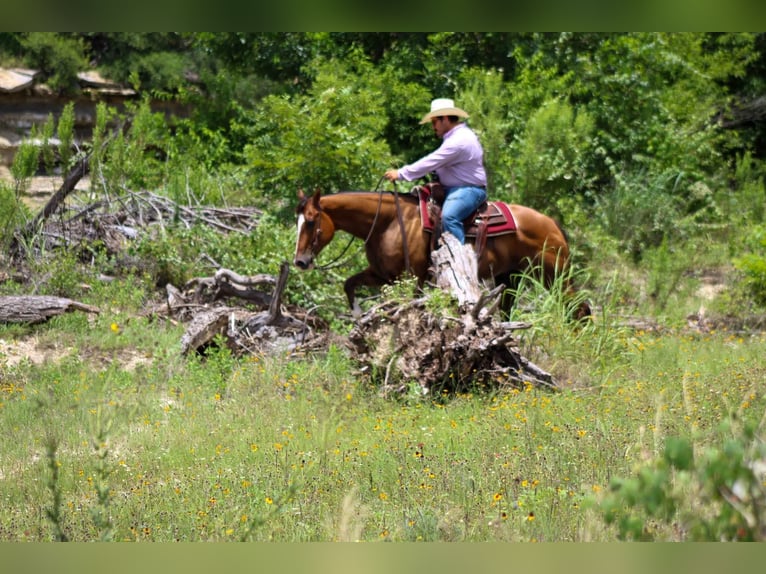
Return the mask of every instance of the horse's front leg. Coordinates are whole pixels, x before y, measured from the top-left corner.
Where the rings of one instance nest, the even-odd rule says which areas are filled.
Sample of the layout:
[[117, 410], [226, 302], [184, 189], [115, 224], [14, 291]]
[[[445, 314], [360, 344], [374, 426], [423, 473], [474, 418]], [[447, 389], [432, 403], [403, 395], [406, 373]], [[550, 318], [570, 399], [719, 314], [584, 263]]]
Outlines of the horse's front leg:
[[353, 316], [357, 317], [361, 316], [362, 310], [356, 298], [356, 290], [359, 286], [378, 287], [382, 285], [386, 282], [376, 273], [369, 267], [363, 271], [348, 278], [344, 284], [344, 288]]

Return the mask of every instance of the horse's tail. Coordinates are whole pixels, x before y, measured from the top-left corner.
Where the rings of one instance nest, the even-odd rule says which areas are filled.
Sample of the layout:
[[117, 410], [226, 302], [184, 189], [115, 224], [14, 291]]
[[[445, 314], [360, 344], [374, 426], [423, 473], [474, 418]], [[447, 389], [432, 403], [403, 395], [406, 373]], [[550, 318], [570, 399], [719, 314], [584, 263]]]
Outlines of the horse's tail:
[[[577, 309], [575, 312], [575, 319], [578, 321], [586, 320], [592, 317], [592, 310], [590, 302], [587, 299], [583, 299], [579, 304]], [[568, 234], [561, 223], [557, 219], [553, 218], [554, 223], [562, 234], [566, 243], [568, 251], [570, 248], [570, 243]], [[576, 288], [568, 280], [570, 294], [574, 294]], [[567, 265], [570, 263], [567, 260]]]

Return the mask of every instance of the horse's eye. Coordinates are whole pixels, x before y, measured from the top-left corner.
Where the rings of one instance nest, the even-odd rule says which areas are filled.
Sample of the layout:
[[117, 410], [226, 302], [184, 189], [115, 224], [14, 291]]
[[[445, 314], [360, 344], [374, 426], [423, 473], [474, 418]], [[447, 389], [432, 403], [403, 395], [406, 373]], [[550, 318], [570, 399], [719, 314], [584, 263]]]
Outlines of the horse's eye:
[[313, 220], [306, 220], [305, 223], [308, 229], [313, 229], [315, 224], [315, 221]]

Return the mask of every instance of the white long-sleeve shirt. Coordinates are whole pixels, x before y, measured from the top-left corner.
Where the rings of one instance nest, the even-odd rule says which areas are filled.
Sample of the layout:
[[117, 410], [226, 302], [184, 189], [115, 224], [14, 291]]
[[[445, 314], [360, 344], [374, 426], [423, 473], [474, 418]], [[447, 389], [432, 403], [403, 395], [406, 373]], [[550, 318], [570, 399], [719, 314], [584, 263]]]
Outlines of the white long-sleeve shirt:
[[410, 181], [423, 177], [432, 171], [436, 172], [442, 185], [446, 187], [473, 186], [486, 187], [487, 183], [486, 173], [483, 163], [483, 149], [475, 133], [465, 123], [460, 123], [444, 134], [442, 144], [436, 150], [413, 163], [402, 167], [398, 170], [399, 178]]

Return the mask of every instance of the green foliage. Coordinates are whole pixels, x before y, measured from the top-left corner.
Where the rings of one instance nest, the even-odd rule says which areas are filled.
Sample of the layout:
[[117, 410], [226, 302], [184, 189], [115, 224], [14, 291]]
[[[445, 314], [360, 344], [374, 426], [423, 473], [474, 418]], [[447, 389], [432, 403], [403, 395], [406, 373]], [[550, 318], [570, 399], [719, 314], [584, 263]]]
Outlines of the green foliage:
[[[599, 154], [603, 154], [604, 165], [612, 175], [616, 171], [609, 165], [620, 165], [632, 170], [644, 166], [655, 172], [681, 172], [689, 174], [692, 179], [702, 178], [718, 161], [717, 145], [719, 134], [714, 124], [708, 121], [715, 111], [715, 102], [722, 97], [721, 88], [708, 79], [713, 72], [711, 60], [702, 48], [702, 36], [690, 34], [621, 34], [605, 37], [594, 51], [581, 59], [573, 73], [573, 96], [586, 102], [586, 108], [596, 123], [594, 149], [599, 153], [592, 158], [599, 162]], [[590, 168], [598, 170], [596, 163]]]
[[54, 146], [51, 141], [55, 130], [53, 114], [49, 114], [44, 124], [40, 127], [33, 128], [31, 135], [40, 147], [40, 160], [44, 168], [46, 173], [52, 173], [56, 159]]
[[762, 441], [754, 436], [753, 428], [745, 428], [741, 435], [728, 439], [721, 444], [704, 449], [695, 456], [693, 444], [690, 440], [679, 437], [668, 437], [662, 457], [641, 466], [632, 478], [614, 478], [610, 485], [610, 492], [597, 504], [607, 524], [617, 524], [619, 538], [625, 540], [745, 541], [763, 541], [766, 537], [766, 490], [761, 476], [765, 470], [763, 458], [766, 453]]
[[59, 141], [58, 152], [60, 159], [60, 163], [62, 167], [62, 171], [66, 174], [71, 166], [69, 165], [73, 154], [75, 118], [74, 111], [74, 102], [67, 102], [64, 106], [58, 119], [57, 128], [57, 134]]
[[385, 114], [388, 120], [382, 134], [385, 142], [390, 146], [391, 153], [398, 159], [389, 166], [396, 167], [429, 153], [439, 143], [435, 139], [430, 125], [426, 126], [418, 124], [425, 111], [429, 109], [430, 97], [429, 92], [420, 84], [409, 79], [400, 68], [393, 66], [384, 66], [378, 73], [380, 80], [376, 80], [380, 93], [381, 102], [385, 108]]
[[323, 45], [330, 45], [325, 42], [326, 33], [299, 32], [239, 32], [217, 33], [203, 32], [194, 34], [191, 39], [195, 47], [200, 47], [202, 53], [212, 55], [216, 64], [237, 73], [252, 73], [282, 83], [302, 82], [307, 75], [304, 69], [305, 63], [317, 55], [318, 48]]
[[[101, 167], [102, 181], [107, 190], [114, 192], [126, 188], [131, 189], [158, 188], [166, 178], [169, 168], [167, 158], [169, 150], [170, 129], [162, 113], [152, 112], [149, 100], [144, 100], [135, 106], [127, 106], [127, 115], [130, 119], [129, 129], [126, 134], [121, 130], [115, 133], [108, 149], [108, 159]], [[111, 114], [105, 111], [105, 115], [108, 119]], [[124, 122], [124, 118], [114, 118]]]
[[351, 62], [317, 61], [311, 64], [316, 77], [308, 94], [293, 97], [275, 96], [266, 97], [252, 117], [249, 132], [250, 144], [244, 149], [252, 185], [271, 210], [285, 214], [294, 206], [297, 190], [319, 188], [326, 192], [348, 189], [373, 189], [380, 179], [390, 153], [387, 147], [380, 139], [386, 121], [380, 96], [381, 84], [369, 63], [357, 58]]
[[19, 200], [19, 196], [15, 190], [10, 186], [4, 182], [0, 182], [0, 247], [4, 252], [6, 247], [11, 243], [13, 231], [32, 217], [29, 210], [25, 204]]
[[93, 270], [82, 265], [77, 250], [71, 249], [69, 250], [59, 250], [55, 252], [42, 252], [35, 258], [30, 258], [28, 263], [34, 275], [43, 278], [38, 288], [40, 293], [76, 299], [81, 296], [83, 284], [87, 284], [93, 278]]
[[556, 99], [546, 101], [529, 118], [525, 130], [514, 147], [516, 151], [512, 167], [517, 177], [516, 185], [518, 201], [560, 217], [554, 210], [562, 197], [579, 194], [591, 188], [593, 177], [589, 176], [586, 160], [590, 152], [589, 147], [595, 124], [586, 111], [576, 112], [567, 102]]
[[384, 285], [380, 288], [382, 299], [399, 304], [404, 304], [405, 302], [410, 301], [416, 296], [417, 290], [417, 279], [408, 275], [390, 284]]
[[759, 305], [766, 307], [766, 255], [766, 227], [760, 225], [751, 227], [743, 246], [749, 251], [734, 260], [735, 268], [744, 273], [744, 285], [751, 295]]
[[734, 170], [734, 189], [727, 189], [721, 193], [720, 202], [723, 206], [728, 219], [737, 224], [745, 224], [749, 222], [758, 224], [763, 223], [766, 216], [766, 185], [764, 185], [764, 162], [753, 157], [752, 152], [747, 151], [737, 158]]
[[16, 194], [19, 195], [26, 190], [30, 179], [37, 170], [40, 154], [40, 147], [34, 143], [29, 141], [24, 141], [18, 148], [14, 157], [10, 170], [14, 180]]
[[165, 92], [176, 93], [187, 83], [184, 74], [187, 69], [187, 60], [184, 54], [173, 52], [155, 52], [146, 54], [140, 59], [131, 64], [129, 77], [134, 89], [151, 91], [156, 96], [161, 96]]
[[595, 212], [600, 224], [609, 234], [618, 239], [623, 250], [636, 261], [640, 260], [647, 249], [661, 245], [665, 240], [671, 245], [690, 238], [699, 230], [693, 218], [686, 217], [687, 212], [693, 207], [686, 203], [681, 190], [684, 180], [683, 174], [666, 174], [632, 173], [623, 175], [616, 179], [615, 184], [610, 193], [604, 194], [597, 199]]
[[41, 71], [49, 87], [55, 91], [65, 94], [71, 94], [79, 91], [77, 74], [88, 68], [88, 63], [85, 53], [85, 46], [81, 39], [70, 33], [29, 32], [21, 41], [24, 50], [26, 65], [30, 67]]
[[187, 35], [173, 32], [138, 33], [134, 32], [91, 32], [78, 35], [86, 46], [89, 55], [95, 65], [111, 79], [130, 85], [135, 89], [163, 97], [168, 94], [178, 94], [181, 87], [187, 83], [185, 75], [194, 68], [195, 53], [189, 50], [192, 41]]
[[217, 235], [206, 226], [197, 225], [190, 228], [183, 226], [176, 226], [166, 227], [160, 236], [145, 237], [130, 248], [140, 259], [143, 270], [151, 276], [156, 286], [163, 287], [168, 283], [178, 287], [183, 285], [195, 275], [195, 261], [199, 260], [200, 255], [209, 245], [205, 239], [214, 239]]
[[95, 120], [91, 138], [90, 153], [90, 167], [91, 173], [96, 174], [92, 182], [92, 190], [97, 192], [108, 193], [111, 182], [107, 183], [103, 175], [103, 166], [105, 155], [105, 148], [108, 135], [107, 129], [109, 124], [114, 118], [116, 113], [114, 109], [109, 107], [103, 102], [97, 102], [96, 107]]
[[478, 135], [484, 150], [484, 163], [487, 174], [489, 192], [492, 199], [507, 199], [511, 198], [512, 175], [507, 168], [513, 154], [506, 140], [510, 127], [508, 118], [510, 97], [508, 93], [508, 87], [499, 71], [489, 71], [472, 67], [461, 75], [463, 86], [458, 95], [460, 105], [471, 114], [469, 122]]

